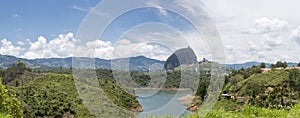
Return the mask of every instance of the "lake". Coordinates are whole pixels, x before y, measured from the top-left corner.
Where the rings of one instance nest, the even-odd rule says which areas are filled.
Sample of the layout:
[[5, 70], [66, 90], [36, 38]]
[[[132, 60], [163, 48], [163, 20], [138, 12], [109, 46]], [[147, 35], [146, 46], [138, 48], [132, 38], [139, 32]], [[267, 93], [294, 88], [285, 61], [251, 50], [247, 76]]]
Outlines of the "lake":
[[135, 92], [138, 97], [137, 99], [143, 107], [144, 111], [144, 112], [139, 113], [138, 116], [139, 118], [143, 118], [149, 116], [164, 116], [169, 115], [176, 116], [180, 116], [183, 114], [187, 114], [191, 113], [190, 111], [186, 110], [187, 107], [183, 105], [181, 100], [177, 100], [180, 98], [187, 95], [191, 95], [192, 91], [188, 90], [177, 90], [179, 91], [173, 90], [163, 90], [159, 91], [151, 90], [136, 90]]

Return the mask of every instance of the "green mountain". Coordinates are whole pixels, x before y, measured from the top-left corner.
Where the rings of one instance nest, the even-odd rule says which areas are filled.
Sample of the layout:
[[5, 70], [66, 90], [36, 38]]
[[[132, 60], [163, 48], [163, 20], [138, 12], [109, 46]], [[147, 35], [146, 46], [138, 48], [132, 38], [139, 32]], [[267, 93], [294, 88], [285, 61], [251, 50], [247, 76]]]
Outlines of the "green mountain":
[[[35, 59], [30, 59], [18, 58], [13, 56], [5, 55], [0, 55], [0, 68], [6, 68], [10, 67], [15, 63], [19, 61], [21, 61], [27, 65], [29, 67], [33, 69], [45, 70], [46, 69], [60, 68], [60, 67], [64, 68], [68, 68], [72, 67], [72, 61], [75, 60], [79, 62], [83, 65], [84, 68], [92, 68], [111, 69], [111, 61], [115, 62], [120, 60], [127, 61], [129, 60], [129, 67], [125, 69], [140, 71], [148, 71], [149, 67], [153, 64], [158, 63], [163, 65], [165, 63], [162, 61], [148, 58], [144, 56], [140, 56], [127, 58], [124, 58], [109, 60], [97, 58], [78, 57], [60, 58], [55, 58]], [[88, 62], [96, 62], [92, 64]]]

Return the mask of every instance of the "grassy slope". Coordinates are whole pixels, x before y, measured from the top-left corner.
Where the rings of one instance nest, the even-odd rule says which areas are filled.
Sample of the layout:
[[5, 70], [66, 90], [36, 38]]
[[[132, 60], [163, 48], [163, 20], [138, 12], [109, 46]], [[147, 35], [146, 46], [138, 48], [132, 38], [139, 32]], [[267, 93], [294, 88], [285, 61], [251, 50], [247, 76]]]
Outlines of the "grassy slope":
[[246, 81], [244, 81], [249, 83], [243, 84], [246, 86], [242, 86], [241, 91], [240, 89], [239, 95], [243, 95], [242, 96], [246, 94], [247, 86], [247, 84], [252, 83], [258, 84], [256, 85], [259, 86], [264, 85], [265, 87], [268, 86], [275, 86], [279, 84], [284, 80], [288, 79], [289, 74], [288, 70], [273, 70], [275, 71], [270, 71], [265, 73], [257, 74], [255, 74], [246, 79]]
[[[277, 109], [273, 109], [263, 108], [251, 106], [244, 106], [242, 110], [240, 111], [227, 111], [223, 109], [218, 110], [214, 110], [207, 113], [204, 117], [205, 118], [296, 118], [300, 116], [300, 104], [298, 104], [294, 106], [289, 110]], [[204, 114], [194, 113], [192, 114], [181, 117], [182, 118], [200, 118]], [[168, 116], [153, 116], [148, 118], [173, 118], [172, 114]]]
[[[244, 96], [246, 95], [247, 85], [250, 83], [254, 83], [258, 86], [264, 85], [265, 87], [268, 86], [274, 86], [280, 83], [284, 80], [288, 79], [289, 73], [289, 71], [287, 70], [273, 70], [275, 71], [270, 71], [265, 73], [255, 74], [252, 75], [246, 79], [240, 79], [243, 78], [239, 74], [232, 77], [230, 78], [238, 78], [238, 81], [235, 87], [235, 89], [239, 96]], [[231, 82], [229, 86], [228, 84], [224, 87], [228, 86], [232, 87]]]
[[[204, 118], [258, 118], [256, 117], [263, 118], [288, 118], [286, 117], [292, 118], [296, 118], [300, 116], [300, 104], [297, 104], [289, 110], [275, 109], [262, 108], [250, 106], [245, 106], [242, 111], [232, 111], [232, 112], [221, 110], [209, 112]], [[187, 118], [197, 118], [200, 116], [197, 114], [193, 114], [191, 115], [185, 117]]]

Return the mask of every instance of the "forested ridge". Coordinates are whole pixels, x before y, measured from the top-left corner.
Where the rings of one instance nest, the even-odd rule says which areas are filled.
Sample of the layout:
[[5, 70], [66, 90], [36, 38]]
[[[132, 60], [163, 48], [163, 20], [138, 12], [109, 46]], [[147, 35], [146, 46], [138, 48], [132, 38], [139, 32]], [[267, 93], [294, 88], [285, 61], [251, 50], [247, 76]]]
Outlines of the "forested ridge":
[[[217, 102], [213, 107], [213, 111], [209, 112], [205, 117], [211, 118], [217, 118], [222, 116], [227, 117], [283, 117], [290, 114], [293, 116], [299, 116], [300, 82], [300, 70], [296, 67], [287, 67], [284, 62], [276, 62], [268, 71], [264, 71], [265, 67], [264, 63], [258, 66], [253, 66], [249, 68], [242, 68], [238, 70], [233, 70], [227, 69], [225, 77], [224, 85]], [[0, 98], [2, 101], [0, 112], [1, 117], [90, 117], [96, 117], [98, 114], [92, 114], [83, 103], [87, 102], [80, 98], [74, 83], [74, 79], [72, 73], [72, 68], [58, 68], [46, 71], [40, 70], [33, 70], [27, 67], [22, 62], [18, 62], [9, 68], [0, 70], [3, 85], [0, 86], [0, 90], [1, 94]], [[112, 70], [104, 69], [95, 69], [101, 88], [110, 100], [119, 107], [131, 111], [142, 111], [142, 107], [138, 102], [135, 96], [126, 92], [119, 86], [114, 78]], [[200, 107], [197, 109], [201, 111], [201, 105], [206, 96], [208, 87], [210, 83], [212, 65], [218, 65], [217, 63], [206, 61], [199, 62], [199, 84], [198, 88], [193, 89], [195, 97], [192, 105]], [[181, 69], [185, 69], [186, 72], [193, 71], [192, 66], [187, 65], [175, 68], [167, 71], [166, 81], [162, 88], [179, 88], [181, 77]], [[149, 87], [151, 79], [149, 72], [131, 71], [130, 74], [134, 82], [143, 87]], [[120, 112], [113, 109], [102, 109], [98, 115], [106, 113], [107, 117], [111, 112]], [[201, 116], [195, 110], [193, 114], [184, 116], [193, 118]], [[187, 82], [186, 85], [181, 85], [181, 87], [189, 87], [193, 82]], [[89, 90], [89, 88], [78, 88], [84, 91]], [[119, 113], [119, 115], [129, 115], [125, 113]], [[224, 93], [228, 96], [223, 96]]]
[[[5, 69], [1, 71], [2, 83], [5, 85], [1, 85], [1, 95], [0, 100], [3, 101], [2, 104], [0, 114], [4, 116], [11, 117], [24, 117], [28, 118], [37, 117], [76, 117], [83, 118], [92, 117], [96, 117], [100, 114], [93, 114], [87, 109], [83, 103], [83, 99], [80, 98], [75, 85], [73, 76], [71, 68], [62, 68], [55, 70], [47, 71], [32, 71], [32, 69], [26, 67], [24, 63], [18, 62], [10, 68]], [[97, 70], [97, 74], [99, 75], [99, 83], [101, 86], [101, 88], [112, 102], [120, 107], [129, 111], [140, 106], [134, 95], [129, 94], [116, 85], [113, 79], [110, 78], [111, 71], [103, 69], [105, 70]], [[99, 112], [105, 113], [114, 112], [115, 109], [103, 109]], [[124, 113], [120, 113], [120, 116], [124, 115], [128, 116]], [[86, 88], [80, 88], [83, 89], [88, 89]], [[96, 89], [101, 89], [99, 88], [93, 88]]]

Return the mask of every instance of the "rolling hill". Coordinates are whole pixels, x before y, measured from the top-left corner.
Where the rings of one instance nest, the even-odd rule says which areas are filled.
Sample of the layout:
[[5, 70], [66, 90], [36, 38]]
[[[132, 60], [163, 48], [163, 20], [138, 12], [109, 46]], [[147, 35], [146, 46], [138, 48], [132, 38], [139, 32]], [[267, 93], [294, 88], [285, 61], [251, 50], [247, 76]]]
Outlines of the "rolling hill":
[[[57, 68], [61, 67], [64, 68], [68, 68], [72, 67], [72, 61], [74, 57], [62, 58], [54, 58], [36, 59], [32, 59], [18, 58], [13, 56], [5, 55], [0, 55], [0, 67], [1, 69], [10, 67], [15, 63], [18, 61], [22, 61], [23, 62], [29, 67], [33, 69], [46, 69]], [[158, 63], [163, 65], [165, 61], [161, 61], [153, 59], [148, 58], [144, 56], [138, 56], [136, 57], [125, 58], [115, 59], [113, 60], [129, 60], [129, 70], [147, 71], [152, 64]], [[86, 57], [76, 57], [76, 59], [80, 59], [83, 62], [95, 61], [95, 68], [107, 69], [111, 69], [111, 62], [112, 60], [108, 60], [104, 59], [96, 58], [95, 59]], [[85, 68], [94, 68], [92, 64]]]

